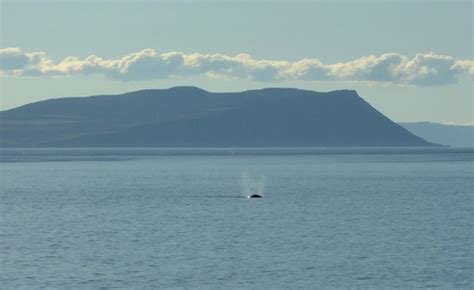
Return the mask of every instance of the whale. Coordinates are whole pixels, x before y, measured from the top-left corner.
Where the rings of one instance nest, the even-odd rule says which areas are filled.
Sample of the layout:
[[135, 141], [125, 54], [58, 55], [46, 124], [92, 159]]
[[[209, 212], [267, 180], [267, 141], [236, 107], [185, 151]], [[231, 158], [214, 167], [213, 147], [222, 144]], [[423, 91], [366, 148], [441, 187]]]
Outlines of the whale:
[[249, 195], [248, 198], [261, 198], [264, 196], [257, 194], [251, 194], [253, 195]]

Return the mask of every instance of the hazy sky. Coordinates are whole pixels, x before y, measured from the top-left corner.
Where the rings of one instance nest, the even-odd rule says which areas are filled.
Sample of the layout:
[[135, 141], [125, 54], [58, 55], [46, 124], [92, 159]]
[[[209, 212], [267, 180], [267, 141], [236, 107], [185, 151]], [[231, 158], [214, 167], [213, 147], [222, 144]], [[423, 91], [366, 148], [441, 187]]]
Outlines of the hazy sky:
[[0, 109], [7, 109], [31, 102], [54, 97], [117, 93], [147, 88], [163, 88], [181, 85], [194, 85], [212, 91], [237, 91], [265, 87], [296, 87], [324, 91], [347, 88], [356, 89], [364, 99], [395, 121], [430, 121], [448, 123], [474, 123], [473, 92], [474, 67], [473, 58], [473, 1], [456, 2], [410, 1], [375, 1], [371, 2], [349, 1], [316, 2], [304, 1], [219, 1], [40, 1], [1, 1], [0, 69], [1, 77]]

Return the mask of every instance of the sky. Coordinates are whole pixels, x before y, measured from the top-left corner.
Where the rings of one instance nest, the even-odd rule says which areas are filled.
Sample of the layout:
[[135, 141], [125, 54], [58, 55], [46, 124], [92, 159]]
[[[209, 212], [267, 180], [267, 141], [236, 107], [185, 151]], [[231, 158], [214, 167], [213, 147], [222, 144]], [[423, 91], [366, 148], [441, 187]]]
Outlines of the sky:
[[474, 124], [473, 1], [467, 1], [198, 1], [12, 1], [0, 0], [0, 111], [40, 100], [68, 96], [84, 96], [100, 94], [116, 94], [136, 90], [191, 85], [211, 91], [239, 91], [267, 87], [292, 87], [323, 91], [342, 89], [354, 89], [368, 102], [396, 122], [427, 121], [454, 124]]

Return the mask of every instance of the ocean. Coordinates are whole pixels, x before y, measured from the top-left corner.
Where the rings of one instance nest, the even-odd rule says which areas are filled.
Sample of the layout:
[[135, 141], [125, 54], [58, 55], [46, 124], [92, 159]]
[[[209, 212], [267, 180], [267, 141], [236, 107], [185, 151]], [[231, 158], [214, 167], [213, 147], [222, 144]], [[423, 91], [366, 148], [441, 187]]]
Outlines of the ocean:
[[[474, 153], [472, 149], [378, 148], [334, 149], [323, 148], [199, 149], [51, 149], [1, 149], [0, 159], [0, 287], [7, 289], [32, 288], [167, 288], [216, 289], [403, 288], [474, 288]], [[247, 196], [254, 193], [262, 194], [263, 198], [250, 200]]]

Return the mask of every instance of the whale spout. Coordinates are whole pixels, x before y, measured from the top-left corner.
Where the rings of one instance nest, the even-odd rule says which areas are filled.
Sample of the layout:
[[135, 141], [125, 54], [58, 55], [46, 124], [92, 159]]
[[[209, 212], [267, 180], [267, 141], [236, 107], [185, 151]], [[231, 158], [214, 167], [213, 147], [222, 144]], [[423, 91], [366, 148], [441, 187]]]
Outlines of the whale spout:
[[256, 194], [251, 194], [253, 195], [249, 195], [248, 198], [262, 198], [262, 195]]

